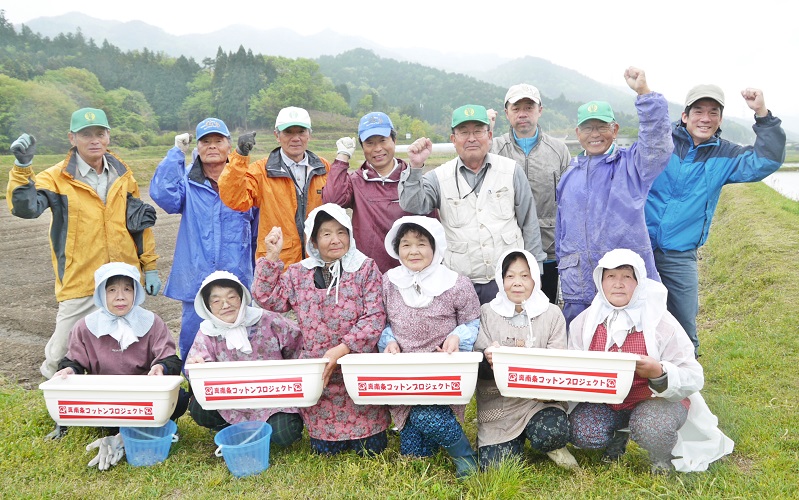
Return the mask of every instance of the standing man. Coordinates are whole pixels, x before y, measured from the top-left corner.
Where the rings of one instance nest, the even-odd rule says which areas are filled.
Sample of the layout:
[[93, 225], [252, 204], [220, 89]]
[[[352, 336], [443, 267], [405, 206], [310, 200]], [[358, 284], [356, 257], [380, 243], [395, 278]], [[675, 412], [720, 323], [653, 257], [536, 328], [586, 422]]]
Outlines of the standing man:
[[324, 203], [333, 203], [352, 210], [353, 235], [358, 244], [358, 249], [373, 259], [382, 273], [398, 266], [400, 262], [386, 253], [384, 239], [396, 220], [410, 214], [399, 206], [398, 186], [401, 174], [410, 167], [405, 161], [395, 157], [396, 138], [397, 134], [388, 115], [381, 112], [370, 112], [359, 120], [358, 139], [366, 159], [358, 170], [349, 172], [349, 160], [354, 153], [355, 141], [346, 136], [337, 141], [338, 153], [331, 167], [322, 197]]
[[51, 209], [52, 221], [49, 232], [52, 262], [55, 273], [55, 294], [59, 304], [55, 329], [45, 348], [45, 360], [40, 369], [45, 378], [51, 378], [57, 370], [59, 361], [66, 355], [70, 330], [77, 321], [94, 310], [94, 271], [108, 262], [126, 262], [144, 271], [146, 293], [156, 295], [162, 286], [156, 268], [155, 242], [150, 227], [141, 232], [141, 249], [136, 243], [127, 226], [128, 197], [140, 198], [139, 189], [130, 169], [119, 157], [107, 150], [110, 140], [109, 126], [105, 112], [99, 109], [82, 108], [72, 114], [68, 136], [72, 147], [63, 161], [35, 175], [31, 166], [35, 151], [35, 137], [23, 133], [10, 147], [16, 158], [15, 165], [10, 171], [7, 189], [7, 203], [13, 215], [27, 219], [37, 218], [47, 209]]
[[671, 140], [667, 100], [662, 95], [650, 90], [643, 70], [630, 66], [624, 73], [625, 82], [638, 94], [635, 103], [640, 122], [638, 140], [629, 148], [620, 148], [615, 142], [619, 127], [610, 104], [603, 101], [592, 101], [578, 107], [576, 135], [585, 152], [572, 159], [571, 165], [563, 175], [557, 189], [558, 207], [555, 244], [564, 303], [563, 312], [568, 325], [576, 316], [590, 305], [597, 291], [593, 278], [593, 271], [599, 260], [610, 250], [621, 248], [630, 249], [642, 257], [649, 277], [658, 279], [644, 217], [644, 206], [648, 192], [654, 180], [665, 168], [673, 149]]
[[427, 138], [419, 138], [407, 149], [411, 168], [402, 173], [399, 189], [400, 206], [406, 211], [422, 215], [438, 209], [441, 222], [445, 228], [448, 246], [443, 263], [451, 269], [470, 278], [482, 305], [494, 299], [498, 290], [494, 277], [497, 258], [508, 249], [523, 248], [531, 252], [538, 260], [540, 274], [546, 254], [541, 249], [541, 237], [534, 199], [526, 175], [514, 160], [490, 153], [492, 134], [486, 108], [478, 105], [464, 105], [453, 111], [451, 140], [455, 146], [458, 157], [422, 175], [424, 163], [432, 151], [432, 142]]
[[283, 228], [284, 245], [279, 257], [287, 267], [306, 257], [303, 243], [304, 223], [308, 213], [322, 204], [322, 192], [330, 166], [329, 162], [306, 149], [311, 136], [311, 120], [307, 110], [296, 107], [282, 108], [277, 117], [274, 133], [280, 145], [266, 157], [253, 163], [249, 163], [249, 153], [255, 145], [255, 131], [239, 136], [236, 150], [230, 156], [228, 165], [219, 177], [219, 194], [223, 202], [232, 209], [243, 212], [255, 207], [261, 208], [255, 260], [266, 255], [264, 238], [274, 226]]
[[192, 142], [189, 132], [175, 136], [175, 145], [157, 167], [150, 184], [150, 196], [166, 213], [178, 213], [182, 215], [177, 237], [172, 267], [163, 294], [182, 303], [181, 327], [179, 341], [181, 360], [185, 360], [199, 327], [201, 320], [195, 311], [194, 300], [204, 277], [217, 270], [232, 272], [249, 290], [254, 272], [254, 240], [257, 234], [257, 210], [236, 211], [223, 204], [218, 193], [218, 180], [227, 163], [232, 148], [229, 130], [221, 119], [207, 118], [196, 125], [198, 156], [186, 167], [186, 155]]
[[557, 209], [555, 193], [560, 178], [572, 159], [565, 143], [544, 133], [538, 123], [543, 111], [543, 106], [539, 90], [534, 86], [527, 84], [519, 84], [510, 87], [505, 96], [504, 110], [511, 127], [510, 132], [494, 137], [491, 152], [515, 160], [525, 173], [535, 200], [543, 250], [548, 254], [543, 264], [541, 288], [552, 304], [557, 304], [558, 271], [555, 256], [555, 224]]
[[785, 159], [786, 137], [779, 118], [773, 116], [765, 105], [763, 91], [747, 87], [741, 94], [748, 107], [755, 112], [755, 123], [753, 127], [756, 137], [755, 146], [740, 146], [720, 138], [722, 117], [725, 100], [723, 90], [715, 85], [696, 85], [688, 92], [681, 120], [674, 124], [671, 132], [674, 148], [666, 169], [654, 182], [646, 203], [646, 220], [658, 272], [668, 290], [668, 309], [677, 319], [691, 338], [697, 356], [699, 344], [696, 327], [696, 318], [698, 311], [698, 285], [697, 250], [707, 239], [712, 220], [723, 186], [727, 184], [760, 181], [778, 169]]

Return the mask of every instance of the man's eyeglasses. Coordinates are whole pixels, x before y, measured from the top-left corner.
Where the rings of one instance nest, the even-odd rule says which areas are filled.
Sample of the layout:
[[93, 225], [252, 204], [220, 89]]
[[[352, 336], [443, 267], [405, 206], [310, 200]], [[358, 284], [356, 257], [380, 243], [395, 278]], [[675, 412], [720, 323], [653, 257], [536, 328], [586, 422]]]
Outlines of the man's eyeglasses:
[[578, 126], [579, 132], [584, 134], [591, 133], [595, 130], [602, 134], [607, 133], [612, 130], [614, 124], [610, 123], [599, 125], [582, 125]]
[[460, 130], [454, 132], [454, 135], [460, 139], [468, 139], [471, 135], [476, 139], [480, 139], [484, 137], [489, 133], [489, 129], [477, 129], [479, 130], [470, 131]]

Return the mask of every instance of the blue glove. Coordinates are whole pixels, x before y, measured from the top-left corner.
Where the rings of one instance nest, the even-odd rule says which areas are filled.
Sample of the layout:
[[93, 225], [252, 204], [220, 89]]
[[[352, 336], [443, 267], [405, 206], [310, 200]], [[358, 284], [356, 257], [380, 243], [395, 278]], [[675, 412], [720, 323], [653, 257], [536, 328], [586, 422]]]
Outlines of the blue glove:
[[11, 152], [16, 156], [15, 165], [22, 167], [29, 167], [35, 154], [36, 146], [36, 140], [34, 136], [27, 134], [22, 134], [18, 139], [13, 142], [10, 148]]
[[147, 294], [153, 296], [157, 295], [161, 288], [162, 284], [158, 274], [157, 270], [152, 270], [148, 271], [145, 271], [145, 290]]

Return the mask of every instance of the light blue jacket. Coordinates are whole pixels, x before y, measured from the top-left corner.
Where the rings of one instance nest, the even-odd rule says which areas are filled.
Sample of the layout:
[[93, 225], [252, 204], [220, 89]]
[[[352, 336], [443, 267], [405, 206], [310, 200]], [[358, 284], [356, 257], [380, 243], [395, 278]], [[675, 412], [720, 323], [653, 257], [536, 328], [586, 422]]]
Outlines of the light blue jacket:
[[182, 214], [176, 242], [173, 262], [164, 292], [167, 297], [186, 302], [193, 302], [202, 280], [212, 272], [218, 270], [228, 271], [236, 275], [245, 287], [250, 288], [254, 272], [254, 252], [258, 221], [257, 208], [241, 212], [228, 208], [203, 173], [199, 156], [186, 168], [184, 154], [179, 148], [173, 147], [157, 167], [150, 184], [149, 193], [154, 202], [168, 213], [178, 213]]
[[781, 126], [781, 120], [769, 114], [761, 118], [755, 117], [753, 128], [757, 138], [754, 146], [740, 146], [720, 138], [720, 130], [711, 138], [696, 146], [681, 121], [674, 124], [672, 131], [674, 150], [666, 169], [655, 181], [650, 191], [645, 208], [647, 225], [653, 249], [685, 251], [698, 248], [705, 243], [722, 188], [726, 184], [760, 181], [779, 168], [785, 159], [786, 135]]

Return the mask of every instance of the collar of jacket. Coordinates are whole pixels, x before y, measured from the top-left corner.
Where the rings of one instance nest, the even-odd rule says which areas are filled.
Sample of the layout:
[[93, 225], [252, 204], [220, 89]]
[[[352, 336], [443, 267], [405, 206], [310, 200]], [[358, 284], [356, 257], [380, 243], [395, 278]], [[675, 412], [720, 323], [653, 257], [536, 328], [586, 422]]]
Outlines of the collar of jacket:
[[[678, 119], [673, 126], [673, 132], [672, 136], [676, 146], [678, 142], [687, 144], [690, 148], [694, 147], [693, 139], [682, 121]], [[696, 146], [697, 147], [714, 146], [719, 145], [722, 131], [720, 127], [715, 134], [710, 138]]]
[[[373, 180], [378, 181], [382, 179], [374, 169], [368, 165], [368, 162], [364, 161], [359, 170], [359, 174], [367, 180]], [[395, 182], [399, 182], [401, 174], [408, 166], [404, 160], [395, 157], [397, 161], [397, 167], [386, 179], [386, 181]]]
[[[278, 147], [269, 154], [266, 165], [266, 169], [267, 177], [291, 177], [287, 167], [283, 161], [280, 152], [280, 147]], [[325, 166], [319, 157], [310, 151], [306, 150], [309, 164], [311, 168], [311, 174], [315, 176], [325, 175], [326, 171]]]
[[[123, 160], [110, 151], [107, 151], [104, 155], [108, 165], [109, 169], [114, 169], [117, 173], [119, 177], [122, 177], [129, 169]], [[72, 147], [69, 151], [64, 161], [65, 166], [62, 171], [70, 177], [74, 179], [77, 171], [77, 160], [78, 156], [76, 147]]]
[[192, 164], [190, 170], [188, 174], [188, 179], [193, 182], [204, 185], [207, 178], [203, 170], [202, 161], [201, 161], [199, 154]]

